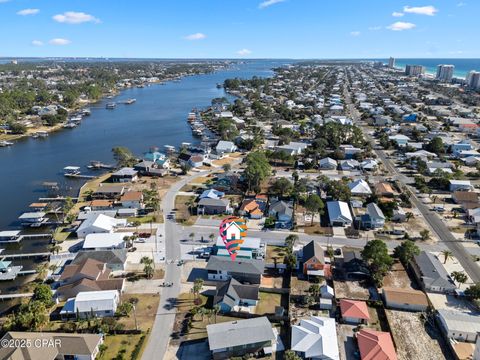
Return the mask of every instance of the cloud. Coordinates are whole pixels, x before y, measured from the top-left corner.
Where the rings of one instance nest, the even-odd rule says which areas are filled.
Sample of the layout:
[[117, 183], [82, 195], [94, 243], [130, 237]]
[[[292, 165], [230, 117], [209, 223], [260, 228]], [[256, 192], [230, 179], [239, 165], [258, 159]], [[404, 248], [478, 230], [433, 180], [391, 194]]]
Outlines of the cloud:
[[361, 32], [359, 31], [354, 31], [350, 32], [350, 35], [354, 37], [357, 37], [361, 35]]
[[273, 5], [283, 2], [287, 0], [266, 0], [262, 2], [261, 2], [258, 7], [261, 9], [264, 9]]
[[41, 41], [39, 40], [34, 40], [30, 43], [34, 46], [42, 46], [45, 44]]
[[54, 20], [60, 23], [75, 24], [79, 24], [87, 22], [91, 22], [98, 23], [100, 22], [100, 20], [89, 14], [87, 14], [83, 12], [76, 12], [70, 11], [62, 14], [58, 14], [54, 16], [53, 17]]
[[464, 2], [459, 2], [458, 4], [457, 2], [457, 7], [462, 7], [468, 5]]
[[407, 13], [422, 15], [433, 16], [439, 11], [435, 7], [430, 5], [430, 6], [415, 7], [405, 6], [403, 9], [404, 12]]
[[30, 15], [34, 15], [38, 13], [41, 10], [32, 8], [26, 8], [28, 9], [24, 9], [17, 12], [17, 15], [25, 16]]
[[243, 48], [245, 49], [242, 49], [238, 51], [237, 52], [238, 55], [242, 56], [246, 56], [251, 54], [252, 52], [251, 50], [247, 49]]
[[0, 0], [0, 3], [5, 3], [11, 1], [9, 0]]
[[416, 26], [415, 24], [407, 22], [396, 22], [386, 27], [389, 29], [393, 31], [398, 31], [409, 30], [415, 28]]
[[403, 17], [404, 15], [404, 13], [400, 12], [393, 12], [392, 15], [394, 17]]
[[70, 40], [61, 38], [54, 38], [49, 41], [49, 44], [58, 46], [62, 46], [70, 44], [71, 42]]
[[184, 39], [192, 41], [195, 40], [201, 40], [206, 38], [207, 36], [205, 34], [201, 33], [193, 33], [195, 34], [191, 34], [184, 37]]
[[368, 30], [373, 31], [378, 31], [382, 29], [382, 27], [380, 26], [371, 26], [373, 27], [369, 27]]

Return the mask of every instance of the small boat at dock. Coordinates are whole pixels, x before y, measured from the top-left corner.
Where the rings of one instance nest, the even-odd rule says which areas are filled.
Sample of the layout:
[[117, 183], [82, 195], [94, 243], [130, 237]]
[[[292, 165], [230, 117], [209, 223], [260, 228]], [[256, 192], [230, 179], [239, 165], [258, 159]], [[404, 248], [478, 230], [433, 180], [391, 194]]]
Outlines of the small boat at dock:
[[93, 160], [89, 163], [91, 164], [86, 167], [89, 169], [95, 170], [106, 169], [112, 169], [115, 167], [112, 165], [105, 164], [100, 161]]
[[86, 108], [81, 110], [81, 114], [84, 116], [89, 116], [91, 115], [91, 111], [90, 108]]
[[64, 176], [72, 176], [79, 175], [80, 173], [80, 167], [76, 166], [67, 166], [63, 168], [64, 174]]
[[63, 128], [71, 129], [77, 127], [78, 125], [76, 123], [72, 122], [67, 122], [67, 123], [63, 125]]
[[5, 141], [0, 141], [0, 147], [7, 147], [13, 145], [13, 142]]
[[49, 133], [46, 131], [38, 131], [34, 133], [33, 133], [32, 137], [35, 138], [44, 138], [49, 136]]

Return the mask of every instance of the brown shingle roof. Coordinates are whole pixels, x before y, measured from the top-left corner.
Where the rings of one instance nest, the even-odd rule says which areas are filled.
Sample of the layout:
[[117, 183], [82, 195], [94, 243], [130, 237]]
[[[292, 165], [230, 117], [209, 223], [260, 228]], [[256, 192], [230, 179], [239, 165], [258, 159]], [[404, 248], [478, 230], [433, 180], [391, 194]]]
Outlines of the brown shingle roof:
[[[107, 271], [104, 271], [105, 265], [106, 264], [93, 259], [85, 259], [82, 263], [76, 264], [67, 265], [61, 275], [60, 280], [63, 281], [68, 279], [77, 274], [81, 274], [88, 278], [95, 279], [99, 278], [102, 272], [107, 272]], [[109, 271], [106, 275], [108, 278]]]
[[138, 191], [129, 191], [125, 193], [124, 194], [121, 198], [121, 201], [141, 201], [143, 196], [142, 192]]
[[410, 289], [394, 288], [389, 288], [385, 287], [387, 288], [383, 288], [383, 293], [387, 301], [391, 301], [396, 303], [407, 304], [429, 306], [428, 301], [426, 295], [422, 291]]

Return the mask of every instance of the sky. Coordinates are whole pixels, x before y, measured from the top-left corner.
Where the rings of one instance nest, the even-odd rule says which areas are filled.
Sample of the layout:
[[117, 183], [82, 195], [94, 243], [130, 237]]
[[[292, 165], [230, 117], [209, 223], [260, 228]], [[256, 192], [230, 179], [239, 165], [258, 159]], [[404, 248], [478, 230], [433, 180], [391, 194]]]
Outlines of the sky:
[[383, 58], [391, 56], [399, 58], [480, 58], [479, 0], [238, 0], [0, 0], [0, 57], [91, 57], [168, 58], [281, 58], [298, 59]]

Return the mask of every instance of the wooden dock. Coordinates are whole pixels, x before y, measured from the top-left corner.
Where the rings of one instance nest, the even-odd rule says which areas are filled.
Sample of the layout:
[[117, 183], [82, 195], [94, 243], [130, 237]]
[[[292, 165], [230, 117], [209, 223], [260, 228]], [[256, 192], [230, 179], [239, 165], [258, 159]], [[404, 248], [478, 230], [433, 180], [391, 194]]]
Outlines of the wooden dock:
[[[43, 198], [39, 198], [39, 201], [47, 202], [62, 201], [66, 201], [67, 197], [45, 197]], [[78, 199], [78, 197], [71, 197], [69, 198], [73, 201], [77, 201]]]
[[18, 298], [33, 297], [34, 294], [32, 293], [21, 293], [19, 294], [0, 294], [0, 299], [1, 301], [14, 299]]
[[69, 178], [86, 179], [94, 179], [98, 176], [87, 175], [77, 174], [64, 174], [64, 176]]
[[5, 259], [14, 259], [29, 258], [34, 257], [32, 258], [39, 257], [49, 257], [51, 254], [51, 252], [39, 252], [35, 253], [31, 253], [11, 254], [2, 254], [1, 257]]

